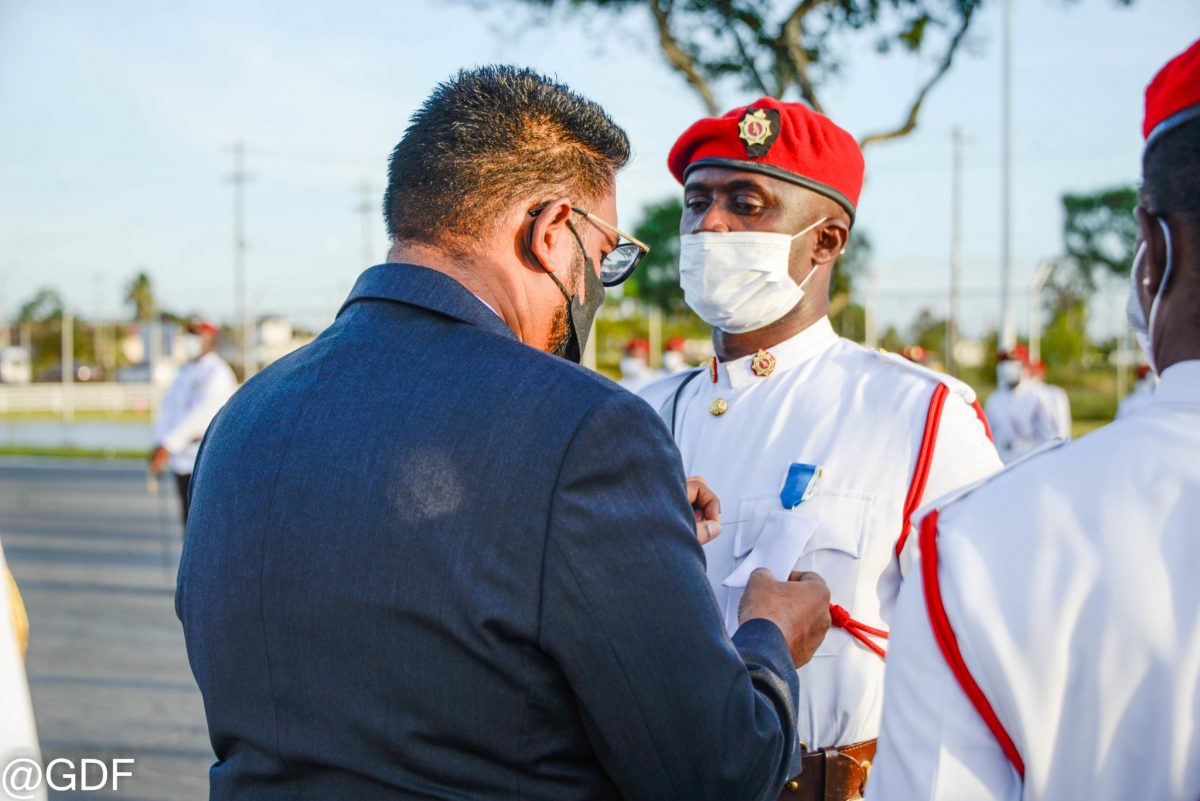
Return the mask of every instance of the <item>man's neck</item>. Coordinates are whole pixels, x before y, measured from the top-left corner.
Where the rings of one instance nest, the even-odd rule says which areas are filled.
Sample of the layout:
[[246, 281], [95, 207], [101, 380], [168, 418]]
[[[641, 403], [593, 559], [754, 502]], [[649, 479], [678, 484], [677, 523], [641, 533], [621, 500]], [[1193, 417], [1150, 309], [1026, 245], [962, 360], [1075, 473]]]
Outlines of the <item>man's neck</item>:
[[802, 304], [780, 320], [763, 328], [743, 333], [731, 333], [714, 328], [713, 335], [714, 350], [719, 360], [723, 362], [732, 360], [755, 353], [761, 349], [769, 349], [797, 335], [828, 315], [828, 300], [810, 307]]
[[526, 341], [514, 298], [516, 290], [495, 265], [488, 263], [485, 257], [479, 254], [453, 255], [434, 247], [418, 244], [395, 244], [389, 252], [388, 257], [389, 262], [415, 264], [444, 274], [462, 285], [495, 312], [522, 341]]

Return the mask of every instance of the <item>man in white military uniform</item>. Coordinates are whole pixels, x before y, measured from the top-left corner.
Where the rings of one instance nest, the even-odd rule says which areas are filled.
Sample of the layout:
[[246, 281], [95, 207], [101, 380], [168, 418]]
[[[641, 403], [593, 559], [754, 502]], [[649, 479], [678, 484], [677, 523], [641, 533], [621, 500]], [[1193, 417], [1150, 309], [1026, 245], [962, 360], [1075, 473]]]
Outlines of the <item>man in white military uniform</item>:
[[920, 799], [1200, 799], [1200, 554], [1200, 262], [1200, 40], [1161, 71], [1147, 90], [1142, 206], [1136, 211], [1141, 242], [1132, 273], [1129, 313], [1134, 330], [1149, 334], [1148, 358], [1160, 370], [1161, 382], [1148, 406], [1072, 444], [1041, 452], [922, 518], [920, 579], [906, 583], [897, 605], [880, 750], [868, 797], [888, 801]]
[[1072, 415], [1068, 393], [1061, 387], [1045, 382], [1045, 365], [1042, 361], [1030, 362], [1030, 379], [1034, 388], [1040, 396], [1050, 422], [1049, 433], [1051, 439], [1067, 439], [1071, 437], [1072, 423]]
[[1011, 352], [1001, 351], [998, 355], [996, 373], [997, 387], [988, 397], [984, 406], [985, 412], [997, 450], [1005, 464], [1011, 463], [1049, 442], [1059, 438], [1060, 428], [1055, 404], [1042, 389], [1046, 388], [1031, 377], [1027, 350], [1018, 344]]
[[32, 759], [41, 764], [33, 712], [23, 661], [23, 636], [27, 631], [27, 621], [20, 598], [7, 567], [2, 548], [0, 548], [0, 780], [0, 798], [42, 799], [46, 798], [43, 786], [28, 794], [15, 783], [26, 781], [31, 776], [14, 761]]
[[175, 478], [181, 501], [183, 522], [186, 527], [189, 505], [189, 486], [200, 443], [211, 421], [237, 388], [236, 378], [231, 368], [216, 352], [219, 330], [210, 323], [200, 321], [189, 324], [185, 341], [189, 359], [182, 367], [163, 398], [155, 429], [155, 447], [151, 455], [151, 468], [157, 474], [169, 467]]
[[793, 571], [816, 571], [830, 585], [834, 625], [810, 664], [799, 671], [798, 736], [806, 753], [802, 773], [785, 786], [784, 798], [857, 799], [869, 770], [881, 713], [887, 629], [892, 603], [916, 542], [908, 536], [910, 516], [922, 502], [988, 474], [1001, 466], [967, 386], [895, 357], [868, 350], [836, 336], [827, 317], [830, 273], [848, 238], [863, 175], [863, 159], [854, 138], [806, 106], [765, 98], [720, 118], [700, 120], [672, 148], [669, 167], [684, 186], [680, 271], [687, 303], [712, 326], [716, 357], [709, 366], [658, 382], [641, 393], [671, 426], [688, 474], [703, 476], [721, 501], [724, 533], [705, 547], [708, 574], [731, 633], [737, 626], [737, 607], [750, 572], [764, 566], [783, 579]]

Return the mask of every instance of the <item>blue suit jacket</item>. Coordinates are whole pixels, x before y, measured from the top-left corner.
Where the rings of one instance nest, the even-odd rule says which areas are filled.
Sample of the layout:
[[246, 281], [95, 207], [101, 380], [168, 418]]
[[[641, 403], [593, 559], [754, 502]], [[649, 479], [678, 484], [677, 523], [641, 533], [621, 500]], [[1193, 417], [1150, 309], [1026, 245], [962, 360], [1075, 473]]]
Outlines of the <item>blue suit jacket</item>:
[[249, 380], [213, 422], [198, 461], [177, 597], [191, 665], [203, 695], [216, 761], [210, 772], [212, 799], [713, 799], [773, 799], [786, 777], [793, 752], [796, 679], [781, 632], [768, 621], [752, 621], [729, 641], [706, 580], [678, 454], [665, 427], [646, 403], [588, 370], [523, 345], [497, 316], [453, 279], [421, 267], [386, 263], [363, 273], [334, 324], [315, 341]]

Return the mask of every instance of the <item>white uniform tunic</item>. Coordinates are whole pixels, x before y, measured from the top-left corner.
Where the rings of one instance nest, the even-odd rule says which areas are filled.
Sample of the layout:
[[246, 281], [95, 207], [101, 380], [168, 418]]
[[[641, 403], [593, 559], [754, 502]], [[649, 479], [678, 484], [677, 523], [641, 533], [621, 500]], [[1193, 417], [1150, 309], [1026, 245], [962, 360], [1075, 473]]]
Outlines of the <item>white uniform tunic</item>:
[[[922, 524], [921, 576], [906, 583], [897, 607], [887, 681], [887, 705], [867, 798], [895, 801], [921, 799], [1200, 799], [1200, 455], [1200, 360], [1169, 367], [1148, 406], [1074, 443], [1035, 455], [944, 507]], [[954, 641], [959, 657], [945, 655], [948, 640]], [[978, 691], [974, 703], [965, 687]]]
[[[716, 384], [706, 368], [682, 389], [675, 410], [675, 433], [687, 475], [703, 476], [722, 503], [723, 534], [705, 546], [708, 575], [731, 633], [737, 626], [737, 606], [751, 568], [766, 566], [782, 579], [793, 569], [817, 571], [830, 586], [832, 601], [865, 625], [886, 629], [903, 571], [897, 553], [907, 511], [913, 512], [922, 498], [931, 499], [997, 470], [1001, 464], [971, 401], [974, 393], [961, 383], [837, 337], [826, 318], [770, 350], [777, 363], [771, 375], [760, 378], [752, 369], [753, 355], [719, 365]], [[833, 629], [801, 675], [797, 736], [809, 749], [850, 744], [876, 737], [881, 710], [883, 660], [841, 629]], [[781, 501], [781, 488], [792, 462], [822, 467], [813, 496], [789, 511]], [[685, 377], [675, 376], [647, 387], [641, 395], [659, 410]], [[724, 399], [728, 409], [720, 417], [709, 413], [715, 400]], [[916, 537], [904, 549], [905, 565]]]
[[1057, 438], [1059, 429], [1054, 413], [1034, 381], [1026, 379], [1013, 388], [999, 387], [988, 397], [984, 408], [1001, 459], [1008, 464], [1030, 453], [1037, 448]]
[[237, 389], [236, 377], [227, 363], [214, 352], [185, 364], [179, 371], [163, 399], [155, 429], [155, 441], [170, 453], [169, 469], [176, 474], [190, 475], [193, 471], [200, 442], [213, 418]]
[[[2, 549], [0, 549], [0, 772], [4, 770], [14, 759], [24, 757], [40, 760], [32, 707], [22, 659], [9, 605], [6, 565]], [[26, 796], [22, 791], [21, 797], [45, 798], [45, 791], [40, 789], [32, 796]], [[4, 786], [0, 785], [0, 800], [15, 796], [6, 795]]]

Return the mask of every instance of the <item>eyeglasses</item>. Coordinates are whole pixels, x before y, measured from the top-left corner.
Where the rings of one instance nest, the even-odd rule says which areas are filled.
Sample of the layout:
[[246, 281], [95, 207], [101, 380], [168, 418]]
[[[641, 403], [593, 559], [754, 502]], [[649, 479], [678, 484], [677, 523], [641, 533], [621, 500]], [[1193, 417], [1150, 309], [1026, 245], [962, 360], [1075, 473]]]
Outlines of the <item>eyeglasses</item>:
[[[605, 287], [613, 287], [621, 284], [631, 276], [641, 260], [649, 251], [649, 246], [632, 236], [623, 232], [611, 224], [584, 210], [571, 206], [572, 211], [584, 217], [593, 223], [627, 241], [621, 242], [602, 258], [600, 268], [600, 280]], [[529, 211], [530, 217], [536, 217], [545, 207], [540, 207]]]

